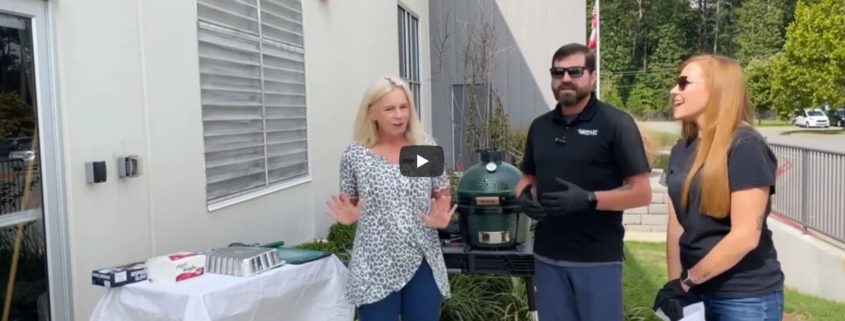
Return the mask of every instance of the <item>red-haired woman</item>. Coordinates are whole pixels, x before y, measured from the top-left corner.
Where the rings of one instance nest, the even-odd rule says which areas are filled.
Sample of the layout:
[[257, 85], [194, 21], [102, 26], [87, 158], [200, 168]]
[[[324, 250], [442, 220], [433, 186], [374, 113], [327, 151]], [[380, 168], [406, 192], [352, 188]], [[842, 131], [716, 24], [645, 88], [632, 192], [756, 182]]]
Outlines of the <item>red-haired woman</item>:
[[775, 191], [775, 175], [777, 160], [764, 139], [749, 124], [751, 111], [742, 68], [730, 58], [713, 55], [699, 55], [685, 61], [677, 85], [671, 90], [675, 119], [683, 123], [683, 137], [672, 149], [668, 169], [665, 177], [670, 198], [667, 240], [667, 262], [670, 281], [663, 287], [655, 301], [655, 308], [662, 308], [673, 320], [678, 318], [678, 312], [685, 302], [682, 297], [696, 296], [704, 302], [707, 321], [781, 320], [783, 312], [783, 274], [766, 220], [771, 208], [771, 196]]

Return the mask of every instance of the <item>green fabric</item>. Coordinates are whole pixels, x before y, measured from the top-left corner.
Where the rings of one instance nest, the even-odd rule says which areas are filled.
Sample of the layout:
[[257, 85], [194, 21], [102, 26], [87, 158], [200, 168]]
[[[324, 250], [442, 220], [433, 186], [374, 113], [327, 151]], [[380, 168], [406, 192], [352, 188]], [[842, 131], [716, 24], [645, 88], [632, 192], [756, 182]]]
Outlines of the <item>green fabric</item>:
[[325, 257], [331, 254], [330, 253], [321, 251], [306, 249], [295, 248], [285, 247], [276, 247], [277, 250], [284, 261], [289, 264], [300, 264], [305, 263]]

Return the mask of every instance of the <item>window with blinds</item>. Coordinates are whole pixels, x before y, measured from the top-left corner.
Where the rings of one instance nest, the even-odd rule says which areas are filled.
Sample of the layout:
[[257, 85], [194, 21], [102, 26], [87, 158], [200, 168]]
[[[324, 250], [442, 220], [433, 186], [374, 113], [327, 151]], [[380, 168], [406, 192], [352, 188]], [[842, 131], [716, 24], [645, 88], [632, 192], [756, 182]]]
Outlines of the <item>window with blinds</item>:
[[261, 190], [308, 175], [306, 123], [306, 93], [301, 2], [297, 0], [198, 0], [198, 37], [204, 143], [208, 202], [212, 204]]
[[419, 37], [418, 18], [401, 6], [398, 6], [399, 43], [400, 71], [400, 76], [408, 83], [413, 95], [414, 104], [417, 108], [418, 116], [421, 110], [420, 99], [420, 86]]

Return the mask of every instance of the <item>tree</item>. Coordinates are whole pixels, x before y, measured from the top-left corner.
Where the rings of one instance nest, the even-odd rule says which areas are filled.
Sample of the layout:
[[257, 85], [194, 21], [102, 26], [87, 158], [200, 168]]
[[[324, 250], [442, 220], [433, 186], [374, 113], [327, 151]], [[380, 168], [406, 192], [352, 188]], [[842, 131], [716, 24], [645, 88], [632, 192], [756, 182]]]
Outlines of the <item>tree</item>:
[[754, 59], [748, 63], [745, 71], [746, 75], [751, 104], [758, 113], [758, 120], [761, 120], [760, 115], [772, 109], [771, 74], [771, 59]]
[[624, 106], [624, 102], [622, 98], [619, 93], [618, 82], [621, 77], [610, 76], [604, 75], [601, 79], [601, 100], [610, 104], [617, 107], [621, 108]]
[[783, 54], [776, 57], [773, 61], [773, 78], [772, 82], [773, 102], [776, 109], [781, 115], [789, 114], [793, 109], [816, 107], [826, 103], [836, 106], [845, 105], [845, 23], [845, 3], [840, 0], [800, 0], [796, 6], [795, 20], [788, 28]]
[[0, 138], [6, 138], [24, 136], [32, 136], [35, 128], [35, 116], [33, 108], [23, 100], [17, 92], [0, 92]]
[[770, 0], [746, 0], [741, 7], [737, 9], [737, 25], [738, 35], [736, 39], [736, 44], [738, 48], [736, 58], [739, 63], [744, 66], [754, 59], [765, 59], [770, 57], [780, 51], [783, 46], [784, 41], [781, 27], [783, 22], [783, 14], [782, 9]]

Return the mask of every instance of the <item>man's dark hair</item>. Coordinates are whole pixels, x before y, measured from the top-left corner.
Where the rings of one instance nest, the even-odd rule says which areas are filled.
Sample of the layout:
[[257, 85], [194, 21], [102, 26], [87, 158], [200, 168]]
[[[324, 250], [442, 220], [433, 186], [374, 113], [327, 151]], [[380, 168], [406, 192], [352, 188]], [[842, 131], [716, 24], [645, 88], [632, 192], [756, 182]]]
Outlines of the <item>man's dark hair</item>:
[[563, 59], [574, 54], [579, 53], [585, 55], [585, 66], [588, 70], [592, 71], [596, 71], [596, 59], [595, 52], [590, 49], [586, 46], [582, 44], [578, 43], [570, 43], [561, 47], [554, 53], [552, 61], [552, 65], [554, 65], [554, 62], [558, 60]]

